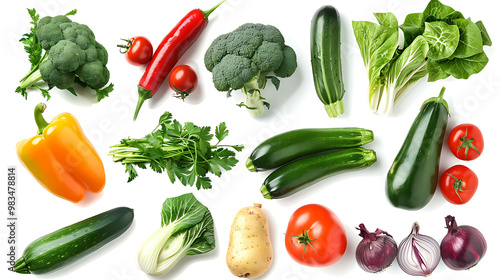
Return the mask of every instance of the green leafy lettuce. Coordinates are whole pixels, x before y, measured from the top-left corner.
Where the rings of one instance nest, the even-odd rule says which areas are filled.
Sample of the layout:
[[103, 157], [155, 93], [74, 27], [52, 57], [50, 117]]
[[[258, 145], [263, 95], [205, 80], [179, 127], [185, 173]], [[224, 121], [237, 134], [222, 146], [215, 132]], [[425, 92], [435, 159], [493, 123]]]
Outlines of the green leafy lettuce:
[[[379, 24], [366, 21], [353, 21], [352, 26], [368, 75], [369, 83], [368, 90], [369, 104], [373, 111], [389, 115], [395, 104], [399, 101], [410, 86], [423, 77], [428, 76], [427, 82], [437, 81], [452, 76], [458, 79], [467, 79], [471, 75], [479, 73], [488, 63], [488, 58], [483, 49], [484, 45], [491, 46], [492, 42], [481, 20], [475, 23], [470, 19], [464, 17], [462, 13], [436, 0], [431, 0], [423, 12], [408, 14], [402, 24], [398, 26], [397, 18], [391, 13], [374, 13]], [[404, 38], [402, 46], [399, 45], [399, 29], [403, 32]]]

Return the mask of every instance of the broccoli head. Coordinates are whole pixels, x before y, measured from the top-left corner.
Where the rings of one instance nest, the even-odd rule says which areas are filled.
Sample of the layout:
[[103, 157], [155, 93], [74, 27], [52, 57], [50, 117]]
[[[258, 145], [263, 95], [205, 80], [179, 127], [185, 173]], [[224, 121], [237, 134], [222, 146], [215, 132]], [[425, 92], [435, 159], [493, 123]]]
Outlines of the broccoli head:
[[98, 101], [107, 96], [111, 92], [113, 88], [112, 84], [106, 88], [102, 88], [109, 82], [110, 73], [106, 66], [108, 59], [108, 54], [105, 48], [95, 40], [95, 36], [92, 30], [86, 25], [71, 21], [67, 16], [73, 14], [77, 11], [75, 10], [66, 15], [62, 15], [53, 17], [45, 17], [36, 22], [37, 17], [33, 18], [35, 28], [31, 28], [34, 34], [29, 34], [24, 36], [36, 36], [41, 48], [45, 50], [45, 54], [39, 60], [36, 64], [32, 61], [32, 67], [33, 71], [23, 79], [20, 86], [16, 91], [21, 93], [26, 96], [26, 88], [33, 87], [40, 89], [49, 98], [47, 91], [33, 85], [39, 80], [42, 79], [49, 84], [49, 89], [55, 86], [60, 89], [66, 89], [75, 94], [72, 84], [77, 83], [83, 86], [87, 86], [95, 90], [97, 94]]
[[[286, 45], [281, 32], [274, 26], [261, 24], [247, 23], [229, 33], [221, 35], [214, 40], [206, 52], [204, 58], [205, 67], [211, 72], [214, 85], [217, 90], [222, 91], [242, 90], [247, 96], [247, 104], [239, 104], [240, 107], [245, 107], [250, 110], [251, 115], [255, 116], [262, 113], [264, 107], [270, 106], [261, 95], [261, 90], [265, 87], [267, 79], [271, 79], [278, 90], [279, 81], [276, 76], [283, 78], [289, 77], [294, 73], [297, 66], [296, 54], [292, 48]], [[250, 95], [255, 102], [249, 104], [248, 100]], [[273, 72], [275, 76], [270, 76]]]

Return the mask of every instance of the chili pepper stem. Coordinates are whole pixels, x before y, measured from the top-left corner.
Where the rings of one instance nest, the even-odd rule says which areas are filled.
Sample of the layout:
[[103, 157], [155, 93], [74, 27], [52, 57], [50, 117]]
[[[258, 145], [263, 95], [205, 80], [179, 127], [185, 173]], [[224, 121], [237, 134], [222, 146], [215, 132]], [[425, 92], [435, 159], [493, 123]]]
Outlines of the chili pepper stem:
[[143, 104], [145, 100], [152, 98], [152, 94], [151, 91], [147, 90], [140, 86], [138, 88], [139, 97], [136, 109], [134, 115], [133, 120], [135, 121], [137, 117], [141, 107]]
[[207, 20], [208, 22], [208, 18], [211, 13], [219, 6], [226, 1], [224, 0], [220, 2], [216, 5], [210, 9], [205, 11], [201, 11], [206, 21]]
[[34, 111], [34, 115], [35, 121], [37, 125], [38, 129], [38, 133], [39, 135], [43, 134], [44, 129], [50, 124], [44, 119], [44, 118], [42, 114], [45, 110], [46, 108], [46, 104], [44, 103], [40, 103], [38, 104], [37, 104]]

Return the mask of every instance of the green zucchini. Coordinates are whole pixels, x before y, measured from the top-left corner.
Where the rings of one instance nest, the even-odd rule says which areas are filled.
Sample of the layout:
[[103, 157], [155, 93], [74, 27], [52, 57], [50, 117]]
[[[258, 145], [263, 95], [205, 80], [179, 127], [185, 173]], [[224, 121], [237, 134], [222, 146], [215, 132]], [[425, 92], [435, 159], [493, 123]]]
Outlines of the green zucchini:
[[386, 186], [386, 193], [389, 200], [393, 205], [399, 208], [411, 210], [417, 210], [423, 208], [431, 199], [435, 192], [437, 185], [441, 150], [445, 134], [448, 118], [449, 111], [447, 102], [442, 98], [445, 88], [443, 88], [438, 97], [428, 99], [422, 106], [420, 111], [413, 123], [402, 146], [393, 163], [387, 175]]
[[27, 274], [41, 274], [48, 273], [72, 263], [93, 252], [122, 234], [129, 228], [133, 220], [134, 214], [132, 209], [124, 207], [118, 207], [76, 223], [48, 234], [32, 242], [24, 251], [22, 257], [17, 260], [14, 266], [14, 271], [18, 273]]
[[339, 12], [333, 7], [328, 5], [320, 8], [313, 16], [311, 28], [311, 58], [313, 78], [317, 95], [324, 105], [329, 117], [336, 117], [344, 113], [343, 97], [345, 92], [343, 83], [341, 61], [341, 26]]
[[272, 137], [268, 139], [255, 148], [247, 160], [246, 165], [247, 169], [251, 171], [260, 171], [273, 169], [293, 160], [302, 157], [318, 153], [335, 149], [347, 148], [361, 146], [373, 141], [373, 131], [360, 128], [319, 128], [317, 129], [301, 129], [289, 131]]
[[351, 171], [361, 169], [369, 166], [376, 162], [376, 154], [373, 150], [369, 150], [359, 147], [357, 148], [351, 148], [339, 151], [330, 152], [303, 158], [292, 162], [281, 167], [270, 174], [265, 180], [261, 188], [261, 192], [264, 198], [271, 199], [283, 198], [305, 189], [313, 184], [336, 174], [346, 171]]

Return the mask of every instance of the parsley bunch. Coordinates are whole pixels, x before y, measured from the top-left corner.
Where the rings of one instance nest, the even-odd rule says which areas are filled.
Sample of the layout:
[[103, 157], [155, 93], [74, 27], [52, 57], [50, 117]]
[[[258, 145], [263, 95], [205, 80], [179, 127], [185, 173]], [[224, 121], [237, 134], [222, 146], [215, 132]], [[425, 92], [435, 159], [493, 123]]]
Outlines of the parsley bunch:
[[240, 152], [244, 145], [220, 145], [220, 143], [229, 133], [224, 122], [220, 123], [215, 129], [216, 145], [210, 143], [214, 136], [209, 126], [199, 127], [188, 121], [183, 125], [172, 117], [172, 113], [166, 112], [161, 116], [158, 126], [152, 132], [143, 138], [135, 139], [128, 138], [121, 140], [120, 144], [112, 146], [109, 155], [113, 156], [113, 162], [120, 162], [124, 165], [129, 176], [128, 183], [138, 176], [136, 168], [146, 169], [148, 164], [151, 169], [159, 173], [166, 171], [173, 184], [176, 177], [184, 185], [196, 186], [198, 188], [208, 189], [212, 187], [210, 178], [206, 175], [210, 172], [219, 177], [222, 173], [222, 169], [229, 171], [238, 163], [233, 150]]

